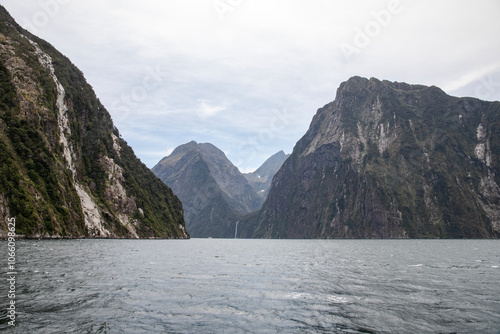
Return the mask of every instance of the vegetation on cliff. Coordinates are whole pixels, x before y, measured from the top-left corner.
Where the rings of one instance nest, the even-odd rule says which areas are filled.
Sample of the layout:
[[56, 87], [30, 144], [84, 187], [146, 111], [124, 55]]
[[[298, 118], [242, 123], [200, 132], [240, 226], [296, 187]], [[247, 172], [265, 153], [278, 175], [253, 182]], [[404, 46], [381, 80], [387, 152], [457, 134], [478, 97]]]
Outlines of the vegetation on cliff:
[[261, 210], [240, 224], [242, 235], [249, 237], [288, 238], [496, 238], [500, 236], [500, 127], [500, 102], [484, 102], [478, 99], [450, 97], [438, 88], [354, 77], [341, 85], [333, 102], [318, 110], [308, 131], [295, 147], [293, 153], [273, 179], [269, 195]]
[[80, 71], [64, 56], [47, 43], [21, 28], [10, 16], [6, 10], [0, 7], [0, 236], [6, 232], [5, 220], [9, 217], [16, 217], [16, 233], [28, 237], [127, 237], [188, 238], [184, 225], [182, 204], [169, 188], [153, 175], [145, 165], [140, 162], [114, 126], [109, 114], [100, 102]]

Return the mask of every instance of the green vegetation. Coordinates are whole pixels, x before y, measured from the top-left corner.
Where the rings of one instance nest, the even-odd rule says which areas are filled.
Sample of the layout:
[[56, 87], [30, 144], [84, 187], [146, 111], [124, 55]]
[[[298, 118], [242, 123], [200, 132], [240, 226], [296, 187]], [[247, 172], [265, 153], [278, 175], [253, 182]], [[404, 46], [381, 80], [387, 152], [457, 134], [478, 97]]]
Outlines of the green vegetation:
[[[67, 169], [62, 146], [59, 139], [58, 112], [56, 105], [57, 91], [54, 81], [49, 72], [40, 63], [32, 45], [21, 34], [36, 42], [52, 59], [56, 76], [65, 89], [71, 135], [69, 141], [74, 154], [77, 182], [84, 187], [99, 207], [103, 218], [102, 225], [115, 237], [129, 237], [131, 232], [119, 222], [118, 215], [124, 213], [114, 210], [106, 191], [108, 184], [107, 172], [102, 164], [102, 157], [108, 156], [124, 169], [124, 185], [129, 198], [135, 199], [138, 207], [143, 209], [144, 217], [138, 212], [130, 215], [130, 219], [137, 219], [137, 235], [144, 237], [181, 238], [185, 236], [179, 225], [183, 226], [182, 205], [169, 188], [153, 175], [135, 156], [131, 148], [121, 140], [121, 157], [113, 148], [112, 132], [119, 136], [112, 122], [110, 115], [102, 105], [80, 71], [65, 57], [49, 44], [19, 27], [0, 5], [0, 21], [5, 24], [0, 25], [1, 43], [15, 52], [0, 53], [0, 195], [7, 200], [10, 217], [16, 217], [16, 232], [27, 237], [57, 236], [62, 237], [86, 237], [90, 233], [85, 225], [80, 198], [76, 192], [72, 173]], [[16, 56], [15, 71], [7, 67], [8, 60]], [[0, 224], [0, 232], [5, 232], [3, 220]]]
[[143, 209], [144, 215], [138, 215], [135, 217], [143, 222], [138, 232], [145, 236], [178, 237], [182, 237], [182, 234], [177, 225], [171, 224], [166, 224], [166, 222], [175, 222], [184, 226], [183, 209], [180, 201], [167, 186], [152, 173], [135, 155], [132, 150], [122, 138], [121, 141], [121, 156], [118, 160], [122, 165], [126, 172], [124, 175], [126, 181], [125, 186], [128, 194], [136, 197], [136, 202], [138, 207]]
[[[0, 117], [3, 131], [0, 137], [0, 192], [8, 199], [11, 216], [16, 217], [17, 234], [30, 235], [57, 234], [64, 236], [68, 234], [68, 229], [83, 233], [82, 219], [76, 215], [76, 222], [70, 226], [64, 223], [71, 218], [70, 212], [79, 212], [79, 203], [74, 192], [65, 191], [63, 184], [68, 185], [70, 181], [57, 165], [55, 157], [48, 146], [46, 137], [32, 120], [21, 116], [19, 104], [13, 83], [3, 61], [0, 61], [0, 72], [3, 96]], [[68, 199], [77, 206], [71, 206], [66, 200]]]

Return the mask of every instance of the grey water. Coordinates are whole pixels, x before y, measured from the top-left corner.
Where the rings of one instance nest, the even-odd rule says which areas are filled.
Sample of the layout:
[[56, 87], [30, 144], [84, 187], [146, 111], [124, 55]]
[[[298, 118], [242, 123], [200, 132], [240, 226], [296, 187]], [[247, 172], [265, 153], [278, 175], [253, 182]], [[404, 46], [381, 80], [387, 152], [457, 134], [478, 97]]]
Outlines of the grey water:
[[[10, 333], [500, 333], [500, 242], [488, 240], [253, 240], [227, 239], [191, 239], [190, 240], [19, 240], [16, 245], [16, 327], [9, 327], [6, 319], [7, 283], [3, 278], [0, 282], [0, 328]], [[0, 259], [5, 277], [7, 242], [0, 242]]]

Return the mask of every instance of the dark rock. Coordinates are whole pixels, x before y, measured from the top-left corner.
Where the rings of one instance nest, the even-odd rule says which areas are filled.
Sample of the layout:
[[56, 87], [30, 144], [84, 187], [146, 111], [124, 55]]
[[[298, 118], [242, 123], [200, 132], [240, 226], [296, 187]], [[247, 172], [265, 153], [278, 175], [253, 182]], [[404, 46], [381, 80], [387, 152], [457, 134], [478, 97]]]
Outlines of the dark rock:
[[354, 77], [340, 85], [335, 100], [318, 110], [307, 132], [296, 145], [292, 154], [274, 177], [268, 197], [261, 210], [239, 223], [241, 236], [273, 238], [498, 238], [500, 234], [500, 116], [500, 103], [447, 96], [440, 88]]
[[237, 168], [230, 162], [222, 151], [210, 143], [197, 143], [193, 141], [176, 148], [171, 154], [160, 161], [151, 171], [175, 191], [183, 203], [185, 210], [185, 216], [187, 227], [193, 237], [234, 237], [236, 222], [241, 216], [257, 210], [261, 207], [263, 200], [254, 190]]

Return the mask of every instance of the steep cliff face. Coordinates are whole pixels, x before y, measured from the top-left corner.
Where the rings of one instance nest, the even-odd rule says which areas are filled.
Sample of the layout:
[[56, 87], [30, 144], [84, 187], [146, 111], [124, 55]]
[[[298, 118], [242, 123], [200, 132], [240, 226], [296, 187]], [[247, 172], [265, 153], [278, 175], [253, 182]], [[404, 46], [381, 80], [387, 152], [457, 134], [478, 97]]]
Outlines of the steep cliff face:
[[292, 154], [274, 178], [269, 195], [261, 210], [239, 226], [244, 236], [276, 238], [495, 238], [500, 236], [500, 172], [499, 168], [500, 146], [500, 103], [448, 96], [438, 88], [354, 77], [341, 85], [333, 102], [318, 110], [306, 134], [297, 144]]
[[253, 189], [237, 168], [227, 158], [223, 152], [213, 145], [208, 143], [199, 144], [193, 141], [176, 148], [171, 154], [160, 161], [152, 170], [159, 178], [172, 188], [182, 201], [185, 209], [185, 216], [187, 227], [193, 237], [234, 237], [236, 224], [240, 216], [257, 210], [261, 207], [263, 200]]
[[263, 163], [258, 169], [251, 173], [247, 173], [243, 174], [247, 181], [253, 188], [263, 199], [267, 198], [272, 179], [279, 169], [280, 169], [284, 162], [290, 155], [280, 151], [272, 156]]
[[16, 217], [16, 233], [28, 237], [129, 237], [188, 238], [184, 225], [182, 204], [174, 194], [141, 163], [113, 125], [110, 115], [101, 104], [79, 70], [66, 58], [45, 41], [41, 40], [19, 27], [4, 8], [0, 6], [0, 237], [5, 236], [7, 218]]

